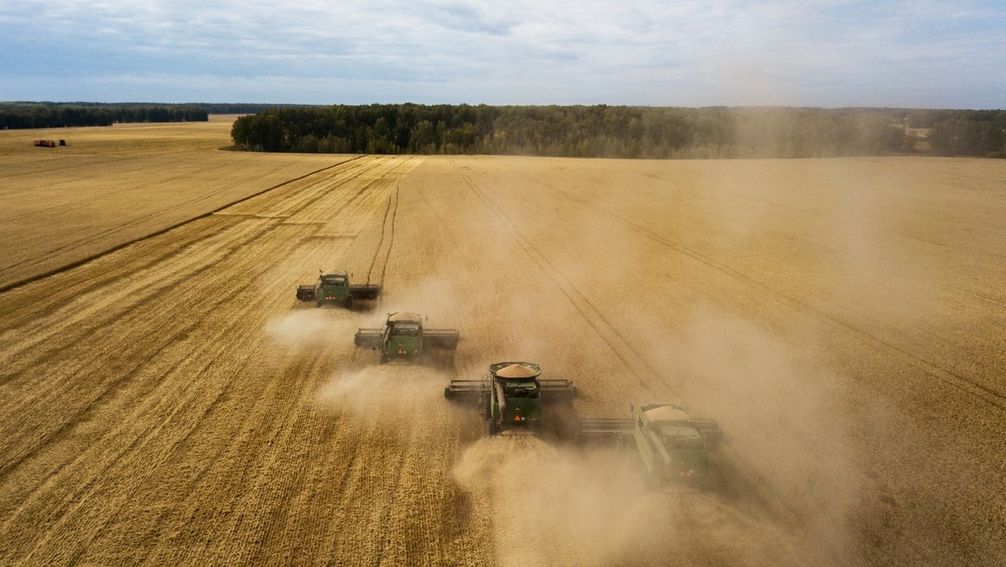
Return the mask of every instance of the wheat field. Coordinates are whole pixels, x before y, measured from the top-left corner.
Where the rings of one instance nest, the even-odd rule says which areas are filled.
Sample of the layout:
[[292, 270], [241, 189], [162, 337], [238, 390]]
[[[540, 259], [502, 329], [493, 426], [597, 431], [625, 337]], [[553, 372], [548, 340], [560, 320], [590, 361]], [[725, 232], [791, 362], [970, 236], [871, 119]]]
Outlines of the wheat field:
[[[225, 151], [230, 123], [224, 121], [0, 133], [0, 305], [0, 563], [18, 565], [332, 564], [567, 565], [831, 565], [1000, 564], [1006, 561], [1006, 286], [1006, 161], [922, 158], [632, 161], [510, 157], [266, 155]], [[716, 459], [722, 482], [715, 491], [648, 488], [632, 455], [525, 438], [484, 438], [477, 414], [446, 403], [441, 390], [452, 377], [478, 377], [497, 360], [530, 360], [577, 385], [576, 412], [583, 417], [627, 417], [630, 403], [681, 401], [696, 415], [718, 419], [726, 437]], [[457, 327], [462, 335], [453, 370], [378, 365], [374, 353], [353, 348], [352, 332], [398, 310], [419, 311], [433, 327]], [[384, 285], [381, 300], [349, 310], [298, 304], [293, 292], [323, 268]], [[36, 137], [67, 138], [66, 148], [33, 148]]]

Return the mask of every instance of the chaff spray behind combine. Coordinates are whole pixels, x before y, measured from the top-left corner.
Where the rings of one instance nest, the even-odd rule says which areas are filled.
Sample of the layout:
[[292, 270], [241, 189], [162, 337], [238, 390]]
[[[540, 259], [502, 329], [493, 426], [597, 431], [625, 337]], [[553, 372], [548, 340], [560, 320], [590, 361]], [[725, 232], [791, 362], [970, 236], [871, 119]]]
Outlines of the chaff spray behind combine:
[[539, 365], [528, 362], [500, 362], [489, 365], [489, 374], [477, 380], [453, 380], [444, 390], [444, 398], [470, 404], [480, 410], [485, 421], [489, 435], [505, 433], [539, 433], [547, 426], [553, 430], [562, 426], [563, 406], [569, 407], [576, 390], [571, 380], [562, 379], [540, 379], [541, 369]]
[[424, 328], [423, 318], [419, 313], [402, 312], [390, 314], [387, 319], [384, 328], [360, 328], [354, 338], [354, 344], [358, 347], [380, 351], [380, 364], [394, 361], [411, 362], [426, 362], [437, 357], [450, 359], [442, 363], [446, 365], [453, 360], [453, 356], [458, 344], [460, 336], [458, 329], [438, 329]]

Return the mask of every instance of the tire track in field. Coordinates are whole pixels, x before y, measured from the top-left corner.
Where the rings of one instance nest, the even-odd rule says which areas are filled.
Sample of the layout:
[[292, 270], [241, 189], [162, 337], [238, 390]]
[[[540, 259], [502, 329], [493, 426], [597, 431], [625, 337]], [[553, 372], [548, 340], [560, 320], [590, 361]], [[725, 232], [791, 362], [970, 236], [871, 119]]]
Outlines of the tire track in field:
[[[268, 489], [267, 493], [262, 493], [262, 498], [266, 498], [269, 502], [258, 502], [255, 498], [245, 495], [233, 501], [235, 505], [240, 502], [246, 503], [246, 507], [241, 515], [247, 520], [261, 523], [265, 528], [255, 528], [253, 524], [227, 522], [216, 534], [209, 536], [215, 542], [240, 542], [236, 548], [218, 544], [203, 543], [189, 548], [187, 557], [192, 561], [205, 560], [208, 556], [213, 556], [223, 560], [227, 557], [234, 557], [230, 552], [236, 552], [242, 557], [266, 557], [266, 561], [275, 560], [277, 556], [273, 555], [277, 545], [262, 543], [273, 537], [268, 534], [274, 533], [274, 529], [284, 532], [289, 532], [290, 520], [284, 519], [282, 513], [278, 516], [271, 515], [263, 516], [262, 507], [269, 509], [280, 507], [287, 497], [296, 493], [277, 493], [268, 488], [269, 482], [262, 486]], [[95, 557], [96, 550], [105, 547], [111, 537], [118, 543], [122, 543], [116, 538], [123, 539], [128, 543], [130, 539], [129, 533], [133, 531], [134, 527], [127, 527], [126, 531], [116, 529], [116, 525], [127, 521], [135, 516], [140, 511], [129, 504], [133, 501], [122, 498], [115, 502], [121, 502], [123, 510], [129, 510], [122, 517], [122, 521], [100, 517], [96, 519], [86, 508], [74, 509], [72, 521], [60, 524], [60, 528], [54, 530], [58, 533], [69, 533], [80, 534], [82, 542], [60, 553], [59, 557], [75, 557], [83, 561], [91, 560], [101, 563], [100, 559]], [[264, 477], [261, 466], [267, 461], [260, 460], [248, 460], [247, 465], [243, 467], [239, 466], [232, 468], [233, 463], [221, 463], [222, 470], [233, 470], [237, 478], [236, 483], [245, 483], [242, 479], [243, 471], [252, 468], [257, 468], [255, 479], [265, 479], [269, 477], [273, 479], [287, 479], [286, 483], [296, 491], [301, 490], [297, 487], [295, 479], [301, 478], [296, 474], [296, 469], [293, 470], [294, 474], [289, 474], [286, 468], [279, 468]], [[97, 492], [88, 494], [92, 496], [79, 497], [79, 493], [70, 498], [81, 499], [93, 503], [106, 497], [98, 497], [105, 490], [102, 486], [108, 487], [110, 483], [120, 483], [119, 479], [126, 480], [115, 470], [125, 470], [136, 468], [141, 462], [135, 458], [131, 458], [125, 461], [117, 462], [114, 468], [110, 468], [102, 481], [95, 488]], [[58, 540], [50, 538], [41, 543], [35, 558], [42, 560], [46, 557], [52, 558], [50, 554], [56, 547]], [[276, 254], [283, 253], [279, 250], [289, 248], [290, 238], [282, 236], [291, 232], [286, 231], [271, 237]], [[243, 268], [237, 268], [239, 263], [249, 261], [241, 255], [231, 255], [227, 263], [232, 263], [233, 267], [242, 270], [242, 275], [251, 278], [255, 277], [254, 271], [250, 271], [245, 275]], [[274, 225], [278, 223], [278, 219], [261, 218], [241, 218], [239, 224], [255, 223], [265, 225]], [[349, 223], [359, 223], [361, 215], [356, 212], [354, 207], [346, 207], [344, 213]], [[183, 439], [193, 439], [192, 431], [189, 430], [179, 437], [172, 454], [176, 453], [185, 442]], [[255, 458], [256, 452], [249, 453], [249, 449], [235, 446], [232, 454], [245, 455], [251, 459]], [[153, 510], [151, 518], [173, 518], [170, 511], [161, 511]], [[290, 413], [276, 407], [270, 407], [266, 415], [285, 415]], [[129, 448], [129, 453], [146, 450], [147, 444], [143, 443]], [[277, 392], [274, 397], [279, 396], [285, 399], [291, 394], [280, 387], [279, 389], [273, 388]], [[209, 402], [214, 407], [222, 407], [218, 396], [213, 396], [211, 402], [208, 397], [205, 401]], [[380, 197], [379, 192], [372, 192], [366, 199], [373, 204]], [[214, 271], [219, 271], [233, 273], [235, 269], [230, 269], [218, 263]], [[270, 436], [271, 442], [279, 447], [285, 443], [280, 437]], [[206, 502], [205, 498], [199, 499], [192, 497], [196, 499], [191, 501], [195, 507], [204, 506]], [[351, 523], [346, 526], [346, 535], [361, 533], [358, 528], [350, 528]], [[258, 308], [258, 303], [244, 300], [238, 302], [242, 305]], [[246, 318], [239, 314], [235, 316], [220, 316], [230, 320], [238, 321]], [[310, 240], [302, 240], [306, 243], [310, 242], [319, 248], [324, 247], [324, 243]], [[113, 545], [113, 549], [130, 549], [127, 544]], [[243, 245], [235, 245], [234, 248], [246, 247], [255, 243], [252, 239]], [[220, 310], [226, 309], [230, 303], [219, 304], [215, 309]], [[246, 352], [240, 345], [229, 345], [241, 352]], [[194, 371], [196, 380], [201, 380], [200, 374], [205, 371]], [[213, 521], [210, 517], [200, 523], [205, 526]], [[276, 297], [285, 297], [281, 289], [275, 292]], [[248, 415], [249, 420], [254, 423], [258, 418], [253, 415]], [[277, 287], [286, 287], [286, 282], [281, 279]], [[306, 396], [311, 393], [310, 388], [304, 383]], [[157, 434], [145, 433], [145, 437], [157, 438]], [[242, 381], [230, 381], [231, 392], [233, 384], [242, 384]], [[365, 500], [372, 496], [357, 494], [357, 498], [361, 497]], [[207, 358], [206, 356], [193, 353], [196, 358], [201, 359]], [[187, 417], [191, 412], [187, 409], [180, 409]], [[202, 479], [213, 478], [214, 474], [207, 476], [196, 476]], [[283, 467], [283, 459], [277, 457], [276, 461]], [[262, 438], [257, 436], [256, 444], [263, 442]], [[289, 431], [294, 431], [298, 429], [298, 425], [294, 425]], [[239, 369], [235, 369], [235, 376], [242, 374]], [[375, 187], [382, 187], [385, 183], [377, 183]], [[187, 518], [183, 525], [191, 522], [191, 518]], [[182, 404], [182, 400], [176, 400], [175, 405]], [[212, 312], [214, 306], [205, 306]], [[93, 525], [98, 527], [94, 530], [88, 527]], [[215, 286], [215, 282], [210, 282], [209, 287]], [[232, 486], [221, 489], [226, 491], [229, 487], [232, 493]], [[225, 346], [226, 341], [219, 341], [220, 344]], [[118, 433], [116, 437], [122, 437], [123, 433]], [[51, 487], [45, 491], [51, 494]], [[290, 230], [297, 229], [295, 224]], [[81, 545], [89, 548], [82, 550]], [[132, 489], [126, 489], [126, 495]], [[261, 254], [254, 254], [257, 259]], [[187, 313], [194, 313], [190, 308]], [[306, 372], [314, 373], [313, 369]], [[398, 453], [392, 453], [396, 458]], [[366, 210], [373, 210], [373, 206]], [[301, 230], [310, 230], [308, 227]], [[267, 555], [258, 555], [265, 552]], [[383, 198], [388, 198], [385, 193]], [[269, 430], [269, 425], [264, 423]], [[296, 384], [302, 384], [299, 380]], [[191, 399], [199, 399], [198, 396]], [[200, 418], [195, 421], [202, 421]], [[337, 198], [342, 198], [341, 194]], [[263, 406], [264, 411], [267, 406]], [[252, 427], [257, 427], [253, 423]], [[237, 491], [243, 493], [247, 491]], [[147, 557], [155, 557], [151, 555]]]
[[0, 332], [0, 341], [9, 332], [12, 337], [20, 336], [18, 329], [39, 319], [49, 317], [64, 307], [64, 303], [99, 290], [120, 281], [128, 275], [152, 264], [158, 264], [178, 255], [180, 251], [211, 239], [227, 227], [223, 224], [202, 226], [199, 231], [191, 234], [178, 234], [171, 246], [166, 249], [155, 249], [147, 243], [138, 243], [137, 246], [143, 246], [145, 254], [142, 259], [132, 258], [125, 258], [123, 254], [112, 254], [102, 259], [117, 265], [105, 270], [78, 274], [71, 287], [60, 287], [53, 290], [45, 289], [43, 294], [29, 287], [21, 288], [17, 292], [30, 293], [33, 298], [15, 304], [7, 297], [0, 296], [3, 306], [11, 309], [6, 314], [8, 326], [5, 332]]
[[[181, 249], [167, 258], [168, 266], [146, 266], [132, 274], [131, 281], [113, 292], [103, 294], [102, 301], [93, 302], [81, 297], [64, 304], [48, 318], [34, 320], [20, 330], [20, 334], [26, 336], [13, 343], [12, 347], [2, 352], [5, 356], [17, 361], [13, 368], [29, 368], [43, 366], [58, 361], [65, 347], [54, 338], [59, 334], [74, 344], [85, 340], [90, 333], [88, 326], [97, 323], [102, 333], [112, 333], [124, 317], [141, 317], [147, 313], [143, 309], [162, 304], [162, 296], [191, 279], [211, 273], [216, 263], [238, 253], [240, 247], [256, 239], [268, 230], [260, 224], [239, 222], [214, 235], [211, 242], [204, 242], [204, 249]], [[225, 282], [219, 282], [220, 287], [226, 289]], [[214, 260], [206, 258], [212, 253]], [[45, 344], [48, 348], [39, 348]]]
[[[89, 322], [99, 322], [99, 336], [116, 326], [122, 318], [147, 308], [160, 306], [163, 295], [193, 276], [207, 272], [204, 257], [191, 251], [211, 250], [218, 255], [224, 254], [229, 244], [223, 240], [226, 233], [248, 229], [253, 226], [236, 219], [228, 219], [225, 223], [203, 223], [197, 226], [196, 235], [160, 254], [152, 253], [157, 261], [150, 263], [147, 254], [161, 247], [144, 243], [119, 256], [137, 255], [137, 259], [114, 268], [121, 272], [106, 282], [95, 283], [98, 277], [83, 275], [79, 272], [94, 272], [101, 276], [108, 271], [101, 266], [83, 268], [68, 276], [60, 275], [47, 282], [36, 284], [43, 292], [36, 297], [34, 292], [28, 296], [30, 301], [47, 301], [51, 303], [38, 310], [29, 310], [13, 323], [11, 330], [0, 333], [0, 340], [9, 340], [10, 347], [0, 350], [0, 354], [14, 362], [4, 366], [7, 371], [42, 365], [58, 364], [60, 360], [81, 358], [62, 353], [68, 348], [58, 339], [71, 343], [71, 350], [90, 337]], [[17, 373], [9, 373], [1, 383], [15, 379]], [[101, 259], [101, 263], [115, 263], [116, 258]], [[111, 290], [106, 287], [124, 280], [119, 286]], [[34, 289], [25, 289], [14, 292], [20, 295]], [[17, 298], [6, 296], [7, 302]]]
[[394, 198], [390, 198], [387, 202], [383, 217], [380, 238], [374, 254], [371, 259], [370, 265], [367, 272], [366, 283], [370, 283], [374, 267], [381, 250], [386, 237], [389, 214]]
[[656, 369], [635, 350], [630, 343], [590, 301], [557, 269], [551, 263], [520, 231], [509, 216], [495, 204], [452, 162], [457, 173], [471, 190], [494, 214], [515, 241], [533, 261], [553, 282], [600, 338], [631, 373], [646, 391], [651, 392], [651, 381], [655, 380], [665, 385], [674, 396], [678, 395], [672, 385], [667, 382]]
[[[2, 270], [7, 270], [25, 265], [29, 263], [37, 263], [56, 253], [65, 252], [107, 236], [166, 214], [190, 204], [208, 199], [237, 185], [237, 183], [232, 183], [219, 188], [203, 193], [191, 199], [174, 204], [166, 208], [153, 211], [146, 215], [131, 220], [123, 224], [112, 226], [100, 231], [88, 234], [78, 239], [67, 242], [59, 247], [47, 250], [43, 257], [29, 257], [17, 263], [6, 266]], [[159, 184], [184, 179], [204, 170], [211, 170], [220, 169], [216, 165], [208, 164], [191, 171], [186, 171], [179, 175], [157, 180]], [[218, 176], [199, 177], [207, 185], [215, 185], [218, 180], [225, 180], [231, 172], [223, 169]], [[109, 196], [136, 190], [132, 185], [123, 188], [110, 190], [95, 196], [97, 198], [104, 198]], [[44, 210], [49, 212], [76, 206], [76, 202], [62, 205], [52, 206]], [[262, 173], [262, 177], [289, 166], [284, 164]], [[38, 213], [29, 211], [20, 216], [26, 216]], [[9, 220], [15, 220], [21, 217], [13, 217]], [[73, 183], [72, 180], [65, 183]]]
[[[268, 549], [273, 549], [284, 541], [280, 534], [284, 533], [288, 528], [282, 515], [282, 510], [291, 509], [292, 501], [298, 495], [290, 494], [278, 499], [273, 490], [273, 483], [268, 482], [254, 489], [252, 493], [244, 497], [257, 508], [272, 502], [279, 502], [271, 508], [279, 511], [269, 518], [261, 517], [251, 517], [252, 528], [241, 528], [255, 530], [250, 538], [253, 541], [262, 541], [262, 544], [251, 548], [242, 547], [239, 553], [243, 560], [253, 563], [261, 563], [268, 559], [262, 555]], [[295, 532], [302, 528], [295, 527], [325, 520], [321, 518], [298, 518], [293, 519]], [[306, 405], [315, 395], [313, 387], [302, 390], [305, 398], [297, 405]], [[375, 187], [381, 187], [387, 183], [387, 174], [368, 183]], [[291, 465], [286, 462], [278, 460], [267, 466], [281, 469]], [[305, 427], [294, 427], [288, 430], [288, 435], [292, 435], [293, 431], [305, 429]], [[355, 222], [360, 215], [354, 215], [345, 222]], [[277, 440], [276, 445], [284, 446], [287, 441]], [[301, 479], [305, 473], [302, 471], [294, 475]], [[333, 343], [326, 351], [336, 347], [337, 343]], [[272, 478], [276, 474], [266, 474], [265, 476]], [[286, 477], [281, 472], [277, 469], [276, 473]], [[317, 531], [317, 527], [307, 529]], [[241, 537], [242, 542], [249, 537]], [[344, 450], [338, 454], [347, 454]]]
[[[390, 183], [391, 179], [400, 175], [408, 162], [392, 158], [388, 160], [376, 162], [381, 166], [391, 166], [372, 179], [360, 179], [365, 173], [369, 173], [379, 168], [375, 167], [361, 172], [344, 181], [340, 181], [335, 187], [340, 187], [348, 183], [359, 180], [357, 193], [361, 193], [382, 188]], [[324, 224], [323, 220], [331, 213], [323, 200], [313, 199], [303, 205], [299, 204], [291, 214], [287, 208], [278, 214], [288, 217], [287, 223], [309, 223], [314, 222]], [[294, 214], [304, 219], [293, 219]]]
[[[239, 215], [244, 214], [243, 209], [250, 207], [255, 207], [255, 214], [266, 214], [277, 217], [284, 216], [289, 217], [302, 212], [317, 202], [331, 191], [353, 183], [364, 174], [374, 171], [385, 165], [383, 160], [365, 159], [369, 156], [360, 156], [351, 160], [353, 169], [343, 172], [328, 172], [326, 176], [302, 190], [290, 195], [282, 195], [277, 197], [274, 202], [267, 203], [251, 202], [242, 202], [213, 213], [220, 215], [235, 214]], [[268, 212], [264, 209], [267, 205], [272, 207]], [[344, 164], [350, 162], [340, 162]]]
[[[198, 197], [172, 207], [154, 212], [121, 225], [111, 227], [106, 230], [91, 234], [79, 239], [67, 242], [53, 251], [58, 252], [66, 252], [93, 241], [97, 238], [106, 238], [131, 227], [145, 222], [151, 219], [186, 205], [206, 198], [226, 190], [227, 186], [212, 192], [208, 195]], [[349, 181], [356, 178], [361, 173], [368, 170], [365, 161], [363, 165], [352, 164], [339, 171], [339, 175], [344, 177], [349, 172], [358, 171], [344, 180]], [[0, 271], [9, 270], [33, 261], [31, 257], [20, 262], [4, 267]], [[53, 253], [52, 249], [46, 251], [45, 256], [34, 256], [34, 264], [43, 261]], [[313, 192], [320, 181], [301, 189], [300, 193]], [[333, 167], [358, 160], [364, 156], [360, 156], [337, 163]], [[376, 162], [371, 162], [369, 169], [376, 167]], [[277, 171], [287, 166], [281, 166], [271, 171]], [[224, 211], [220, 211], [215, 214], [226, 215]], [[341, 182], [334, 185], [341, 185]]]
[[57, 167], [49, 167], [42, 169], [33, 169], [16, 173], [4, 173], [0, 179], [8, 179], [25, 176], [38, 176], [45, 173], [64, 172], [67, 167], [66, 159], [73, 160], [71, 166], [82, 171], [86, 174], [89, 169], [100, 171], [104, 170], [106, 165], [114, 165], [121, 170], [128, 172], [144, 170], [148, 168], [150, 159], [166, 156], [190, 156], [194, 151], [190, 149], [177, 149], [169, 151], [153, 151], [145, 152], [141, 155], [129, 155], [113, 154], [106, 151], [101, 153], [106, 159], [88, 161], [82, 166], [78, 166], [78, 162], [84, 158], [92, 157], [99, 154], [91, 152], [60, 157], [53, 155], [46, 159], [37, 160], [42, 163], [56, 163]]
[[397, 182], [394, 195], [395, 203], [394, 209], [392, 213], [390, 228], [390, 235], [388, 247], [381, 267], [381, 281], [383, 282], [385, 279], [390, 259], [395, 242], [395, 228], [397, 221], [400, 199], [400, 186]]
[[395, 189], [388, 201], [388, 205], [385, 209], [382, 225], [381, 235], [376, 249], [367, 272], [367, 284], [371, 282], [372, 274], [379, 257], [386, 238], [388, 242], [380, 270], [379, 282], [383, 283], [385, 278], [387, 268], [394, 244], [395, 232], [395, 227], [398, 211], [400, 195], [400, 184], [396, 183]]
[[687, 247], [678, 244], [585, 198], [573, 194], [568, 191], [547, 185], [537, 180], [532, 180], [539, 186], [562, 195], [586, 208], [596, 211], [672, 251], [691, 259], [750, 288], [759, 290], [762, 294], [821, 322], [834, 329], [854, 334], [875, 351], [893, 357], [966, 394], [1006, 412], [1006, 395], [980, 383], [967, 376], [929, 360], [861, 328], [836, 317], [805, 302], [790, 296], [745, 273]]

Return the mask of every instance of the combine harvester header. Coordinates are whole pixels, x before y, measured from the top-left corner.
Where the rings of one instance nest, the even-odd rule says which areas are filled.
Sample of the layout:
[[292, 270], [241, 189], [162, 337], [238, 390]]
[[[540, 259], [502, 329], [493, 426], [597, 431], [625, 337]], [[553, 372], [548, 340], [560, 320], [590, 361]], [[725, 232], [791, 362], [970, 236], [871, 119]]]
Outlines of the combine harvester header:
[[543, 407], [555, 404], [569, 406], [576, 391], [572, 381], [564, 379], [540, 379], [541, 367], [535, 363], [525, 362], [500, 362], [489, 365], [489, 373], [478, 380], [452, 380], [443, 392], [446, 399], [470, 403], [479, 409], [486, 421], [488, 433], [492, 435], [503, 434], [538, 433], [544, 425]]
[[345, 272], [333, 272], [329, 273], [320, 273], [318, 283], [298, 285], [296, 296], [299, 301], [316, 301], [316, 307], [321, 307], [324, 303], [339, 304], [347, 308], [352, 307], [354, 299], [367, 300], [372, 300], [377, 298], [381, 290], [381, 286], [374, 284], [350, 284], [349, 275]]
[[666, 403], [654, 403], [632, 408], [633, 418], [596, 418], [580, 420], [579, 442], [588, 444], [593, 443], [611, 444], [623, 447], [635, 447], [652, 481], [659, 485], [681, 480], [705, 483], [711, 478], [710, 454], [720, 442], [722, 434], [716, 420], [692, 418], [683, 406]]
[[422, 316], [418, 313], [401, 312], [389, 314], [384, 328], [360, 328], [355, 335], [354, 344], [358, 347], [380, 351], [380, 364], [395, 361], [409, 362], [423, 361], [436, 353], [449, 353], [451, 363], [460, 338], [458, 329], [436, 329], [424, 328]]

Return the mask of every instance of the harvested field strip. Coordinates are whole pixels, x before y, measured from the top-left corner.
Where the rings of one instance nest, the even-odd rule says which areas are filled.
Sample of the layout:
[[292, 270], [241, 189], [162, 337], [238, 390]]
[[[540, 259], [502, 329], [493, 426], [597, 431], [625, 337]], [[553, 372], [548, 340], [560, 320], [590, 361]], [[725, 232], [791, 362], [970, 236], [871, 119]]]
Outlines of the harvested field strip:
[[0, 216], [0, 288], [49, 272], [191, 219], [267, 188], [352, 158], [352, 156], [261, 156], [216, 150], [226, 139], [228, 122], [193, 125], [118, 126], [111, 128], [75, 128], [64, 131], [71, 144], [56, 154], [40, 157], [22, 138], [24, 132], [0, 132], [0, 196], [5, 204]]
[[[148, 481], [161, 464], [188, 453], [199, 430], [216, 421], [213, 416], [240, 401], [240, 392], [251, 387], [247, 401], [281, 397], [288, 406], [262, 405], [259, 419], [245, 412], [247, 438], [284, 446], [305, 427], [289, 420], [263, 440], [260, 435], [270, 429], [250, 424], [286, 415], [295, 416], [312, 406], [318, 382], [297, 380], [299, 387], [292, 391], [277, 381], [265, 391], [252, 383], [235, 390], [235, 382], [252, 369], [239, 353], [263, 350], [259, 334], [242, 333], [240, 342], [233, 340], [233, 324], [263, 329], [266, 315], [252, 297], [267, 297], [286, 303], [290, 284], [269, 262], [248, 263], [255, 258], [280, 256], [299, 236], [305, 244], [317, 227], [284, 224], [278, 219], [215, 215], [176, 230], [202, 233], [206, 224], [216, 225], [216, 230], [154, 266], [136, 269], [114, 295], [98, 302], [84, 296], [40, 320], [24, 323], [19, 332], [56, 328], [52, 335], [37, 337], [34, 345], [75, 342], [115, 345], [122, 329], [141, 339], [125, 350], [44, 353], [29, 344], [4, 356], [19, 363], [6, 369], [4, 387], [37, 394], [3, 398], [21, 402], [5, 411], [38, 404], [60, 410], [19, 424], [4, 422], [22, 442], [18, 451], [6, 451], [3, 472], [5, 533], [24, 533], [55, 505], [62, 512], [50, 533], [74, 532], [79, 535], [79, 546], [67, 556], [44, 555], [50, 560], [70, 560], [101, 539], [128, 546], [130, 538], [141, 538], [162, 521], [172, 521], [171, 508], [155, 507], [140, 527], [135, 516], [125, 533], [113, 513], [128, 502], [164, 496], [141, 487], [164, 485]], [[263, 542], [280, 538], [284, 515], [245, 515], [239, 502], [250, 502], [256, 511], [264, 502], [280, 511], [297, 493], [274, 492], [282, 487], [298, 487], [306, 472], [296, 459], [276, 456], [277, 461], [254, 463], [261, 476], [244, 479], [228, 473], [252, 470], [231, 465], [248, 450], [237, 436], [219, 462], [228, 468], [214, 472], [198, 465], [191, 480], [178, 486], [179, 493], [196, 505], [207, 502], [203, 494], [220, 494], [213, 484], [257, 482], [235, 502], [234, 515], [239, 524], [221, 523], [218, 538], [230, 539], [238, 525], [247, 548], [229, 548], [222, 557], [241, 557], [254, 562]], [[383, 209], [396, 175], [411, 160], [391, 160], [370, 164], [385, 169], [361, 185], [322, 182], [309, 198], [283, 204], [287, 215], [324, 218], [326, 229], [350, 232], [364, 226], [369, 215]], [[22, 492], [22, 472], [39, 473], [51, 458], [76, 448], [83, 449], [76, 458], [47, 474], [53, 485], [67, 488], [60, 498], [52, 490]], [[205, 547], [188, 545], [136, 550], [129, 561], [183, 559], [192, 552], [208, 558]], [[78, 268], [4, 295], [20, 294], [63, 277], [73, 282], [78, 271], [101, 270], [101, 263], [117, 264], [117, 255], [145, 252], [147, 241]], [[3, 551], [33, 562], [41, 550], [52, 550], [48, 538], [14, 539]], [[128, 412], [120, 426], [103, 432], [102, 439], [115, 439], [112, 445], [79, 432], [115, 413]], [[290, 371], [322, 377], [332, 370], [325, 351], [318, 352]], [[96, 365], [103, 365], [112, 382], [95, 380]], [[137, 360], [131, 367], [107, 365], [117, 359]], [[77, 506], [74, 502], [93, 503], [100, 497], [109, 507]], [[277, 474], [290, 481], [281, 485], [252, 479], [275, 479]], [[116, 486], [116, 498], [101, 497], [107, 486]], [[65, 334], [86, 326], [88, 334], [70, 338]], [[53, 370], [74, 378], [53, 382]], [[78, 411], [68, 410], [68, 401], [84, 403]], [[39, 381], [62, 385], [58, 388], [39, 388]], [[270, 198], [263, 196], [262, 211], [269, 211]], [[332, 253], [332, 249], [314, 244], [316, 252]], [[294, 465], [294, 474], [272, 470]], [[189, 313], [188, 317], [171, 319], [171, 312]], [[312, 421], [332, 419], [316, 414]], [[172, 423], [170, 435], [161, 428]], [[138, 466], [149, 472], [137, 476]]]
[[[73, 365], [65, 369], [73, 375], [109, 356], [109, 352], [67, 350], [63, 348], [53, 351], [39, 350], [36, 345], [58, 345], [51, 335], [57, 332], [66, 333], [67, 328], [52, 324], [57, 319], [79, 334], [71, 339], [71, 344], [84, 344], [84, 333], [93, 334], [84, 322], [98, 323], [101, 333], [114, 335], [117, 326], [134, 321], [139, 325], [148, 320], [157, 321], [150, 317], [150, 308], [187, 309], [199, 310], [200, 304], [209, 301], [218, 302], [214, 289], [235, 289], [228, 282], [232, 275], [218, 267], [247, 246], [269, 233], [272, 224], [252, 221], [246, 221], [208, 241], [200, 243], [199, 254], [186, 254], [180, 251], [176, 261], [163, 262], [154, 268], [139, 271], [133, 283], [121, 287], [118, 293], [101, 302], [95, 302], [86, 297], [76, 297], [48, 319], [34, 320], [32, 327], [19, 329], [21, 333], [28, 332], [33, 339], [8, 355], [19, 360], [20, 364], [7, 366], [5, 380], [14, 382], [13, 387], [33, 388], [33, 381], [18, 373], [21, 368], [39, 371], [35, 382], [44, 380], [47, 369], [63, 360]], [[61, 422], [57, 416], [38, 415], [39, 423], [27, 422], [7, 424], [37, 435], [47, 426], [53, 426]], [[157, 352], [177, 338], [163, 332], [155, 332], [156, 324], [152, 323], [145, 332], [162, 340], [150, 346]], [[172, 303], [172, 296], [183, 291], [192, 282], [198, 283], [201, 293], [182, 294], [191, 304]], [[349, 200], [339, 201], [339, 209], [347, 207], [364, 193], [357, 191]], [[51, 399], [57, 399], [66, 394], [61, 391], [50, 391]], [[137, 353], [133, 360], [142, 361], [149, 357]], [[250, 280], [237, 285], [239, 290], [250, 285]], [[21, 404], [38, 403], [27, 396]], [[129, 372], [114, 374], [125, 378]], [[73, 388], [73, 383], [66, 383], [64, 387]], [[154, 288], [146, 278], [153, 278]], [[66, 407], [59, 410], [66, 417]]]
[[[172, 207], [141, 216], [120, 225], [46, 249], [44, 255], [27, 258], [0, 268], [0, 277], [5, 277], [5, 272], [23, 272], [56, 255], [63, 255], [76, 250], [83, 244], [90, 244], [93, 240], [104, 238], [121, 232], [135, 226], [142, 226], [151, 220], [162, 217], [169, 212], [188, 208], [197, 203], [205, 201], [208, 196], [203, 196], [182, 202]], [[276, 184], [260, 191], [196, 216], [157, 230], [148, 234], [122, 242], [106, 250], [77, 259], [63, 266], [0, 286], [0, 293], [39, 279], [82, 264], [144, 239], [159, 235], [215, 212], [232, 207], [247, 200], [338, 166], [345, 162], [340, 162]], [[211, 196], [223, 192], [222, 188]]]

